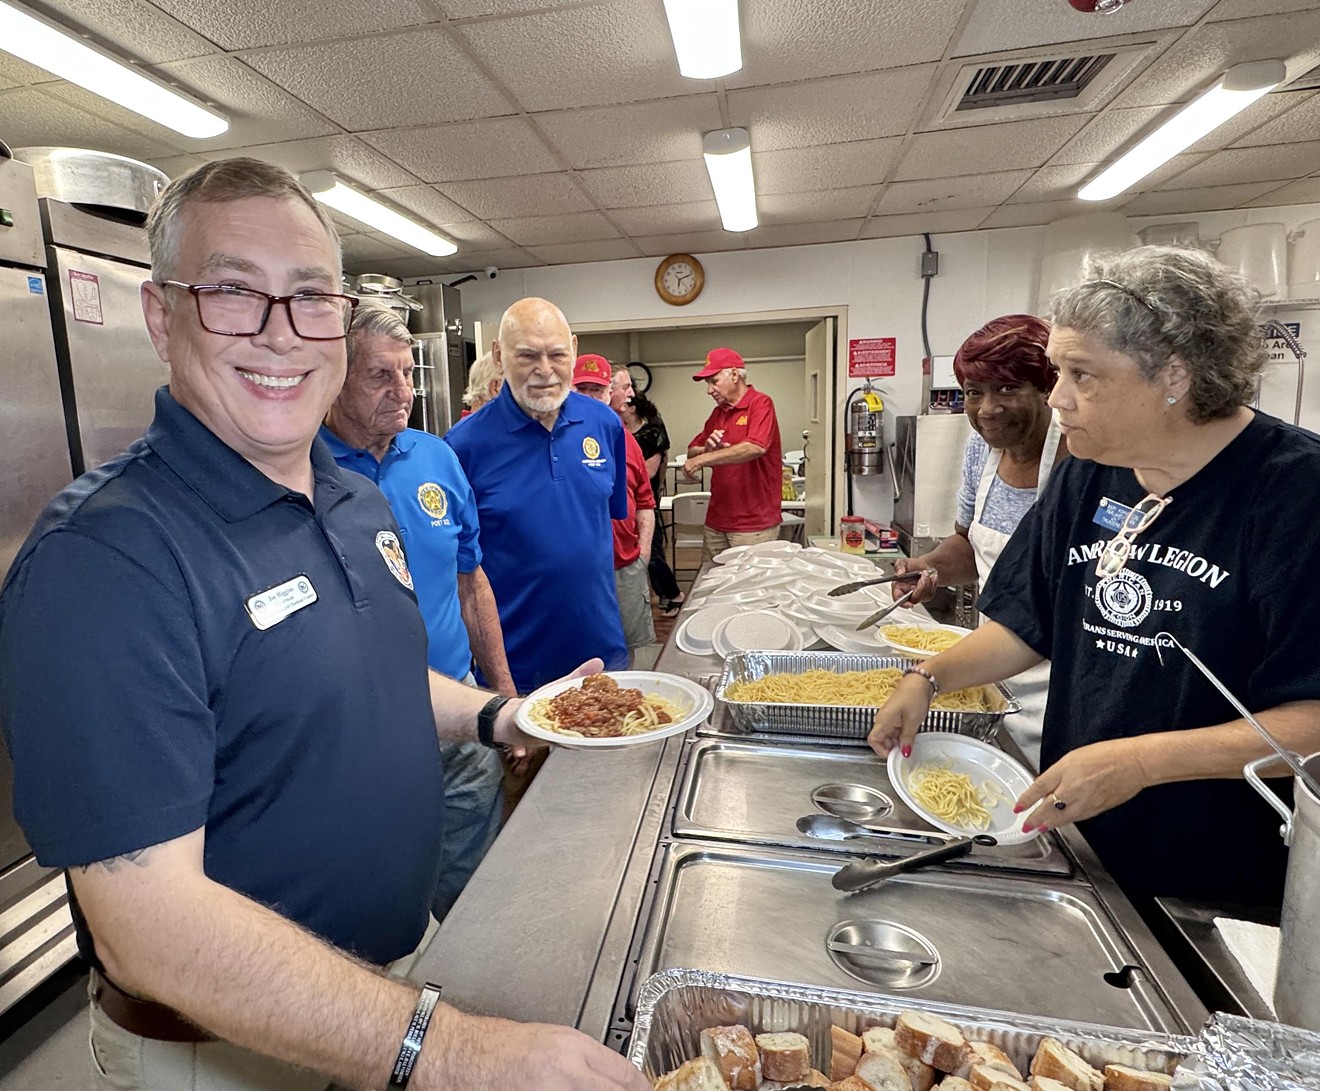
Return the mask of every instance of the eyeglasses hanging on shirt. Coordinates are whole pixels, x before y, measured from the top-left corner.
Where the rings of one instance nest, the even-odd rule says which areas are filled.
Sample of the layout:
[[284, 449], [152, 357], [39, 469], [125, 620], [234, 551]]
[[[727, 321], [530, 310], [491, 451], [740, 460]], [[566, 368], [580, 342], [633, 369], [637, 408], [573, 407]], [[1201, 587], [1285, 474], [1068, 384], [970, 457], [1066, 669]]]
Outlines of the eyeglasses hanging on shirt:
[[1131, 554], [1135, 538], [1149, 527], [1170, 502], [1171, 498], [1151, 493], [1136, 504], [1127, 515], [1117, 533], [1104, 547], [1097, 560], [1096, 575], [1102, 581], [1116, 575], [1123, 570]]

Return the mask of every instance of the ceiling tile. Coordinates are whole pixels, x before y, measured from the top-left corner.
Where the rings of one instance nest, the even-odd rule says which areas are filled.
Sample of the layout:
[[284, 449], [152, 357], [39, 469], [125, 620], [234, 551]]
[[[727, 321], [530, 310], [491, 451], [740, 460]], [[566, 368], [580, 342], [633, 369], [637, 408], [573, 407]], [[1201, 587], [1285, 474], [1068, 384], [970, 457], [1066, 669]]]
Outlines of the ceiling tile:
[[152, 165], [163, 172], [172, 179], [176, 178], [190, 170], [205, 163], [207, 160], [200, 156], [183, 155], [181, 156], [168, 156], [146, 160]]
[[730, 88], [813, 79], [830, 75], [877, 70], [940, 60], [961, 15], [962, 5], [944, 2], [875, 3], [832, 0], [765, 1], [741, 5], [744, 67], [724, 80]]
[[388, 130], [359, 134], [361, 138], [427, 182], [437, 182], [511, 176], [523, 173], [544, 173], [557, 171], [562, 165], [540, 139], [531, 125], [522, 117], [508, 117], [436, 126]]
[[9, 53], [0, 50], [0, 89], [7, 87], [18, 87], [58, 80], [52, 73], [23, 61]]
[[363, 263], [393, 257], [410, 256], [418, 252], [414, 249], [370, 231], [341, 237], [346, 268], [350, 263], [355, 267], [360, 267]]
[[440, 231], [454, 241], [464, 250], [494, 250], [512, 247], [511, 241], [484, 221], [472, 220], [440, 226]]
[[731, 125], [749, 128], [753, 148], [759, 151], [806, 147], [906, 134], [917, 113], [936, 69], [935, 65], [921, 65], [887, 71], [827, 78], [804, 83], [730, 91], [727, 98]]
[[639, 249], [628, 239], [609, 240], [538, 246], [527, 248], [534, 256], [550, 264], [568, 264], [626, 259], [639, 256]]
[[1054, 117], [918, 134], [914, 136], [894, 173], [895, 180], [948, 177], [979, 172], [987, 167], [1009, 163], [1021, 167], [1041, 165], [1086, 123], [1086, 115], [1063, 115]]
[[1268, 94], [1261, 102], [1276, 101], [1288, 108], [1272, 120], [1232, 142], [1238, 147], [1279, 144], [1314, 140], [1320, 132], [1320, 92]]
[[731, 233], [720, 230], [682, 234], [668, 234], [636, 237], [632, 240], [646, 256], [660, 257], [681, 253], [698, 255], [713, 252], [743, 249], [744, 233]]
[[[1275, 58], [1292, 53], [1288, 67], [1290, 78], [1313, 67], [1320, 58], [1320, 9], [1220, 23], [1207, 23], [1188, 34], [1136, 78], [1114, 99], [1114, 105], [1124, 108], [1180, 102], [1212, 85], [1217, 76], [1236, 63]], [[1298, 43], [1308, 43], [1303, 52], [1295, 52]]]
[[753, 153], [754, 172], [758, 194], [786, 193], [877, 184], [887, 178], [903, 139], [895, 137], [879, 140], [824, 145], [811, 148], [787, 149]]
[[[1103, 169], [1104, 163], [1041, 167], [1010, 199], [1013, 204], [1069, 199], [1073, 199], [1081, 185]], [[1174, 157], [1136, 184], [1138, 192], [1157, 188], [1162, 181], [1171, 178], [1199, 162], [1204, 156], [1189, 153]], [[1087, 202], [1091, 207], [1102, 208], [1109, 206], [1111, 202]], [[1110, 201], [1119, 201], [1121, 194]]]
[[447, 275], [450, 271], [446, 262], [431, 256], [419, 254], [413, 257], [399, 257], [373, 260], [363, 263], [345, 262], [345, 271], [354, 275], [365, 273], [371, 273], [402, 278]]
[[1190, 25], [1215, 4], [1215, 0], [1179, 0], [1175, 3], [1134, 4], [1111, 16], [1078, 13], [1061, 1], [1044, 5], [1038, 0], [990, 0], [975, 5], [954, 52], [955, 56], [969, 56], [1064, 42], [1074, 42]]
[[622, 208], [709, 200], [713, 195], [708, 175], [702, 160], [595, 169], [580, 172], [579, 176], [590, 193], [603, 208]]
[[528, 247], [619, 238], [621, 233], [600, 212], [586, 212], [559, 216], [526, 217], [515, 219], [495, 219], [490, 221], [490, 226], [511, 241], [521, 246]]
[[869, 213], [879, 191], [880, 186], [867, 186], [802, 193], [758, 195], [758, 210], [762, 224], [777, 225], [864, 217]]
[[520, 248], [507, 247], [499, 249], [463, 251], [446, 260], [454, 269], [466, 272], [478, 272], [494, 265], [500, 271], [545, 264], [529, 252]]
[[[178, 154], [180, 148], [112, 123], [81, 108], [69, 99], [67, 93], [73, 91], [96, 98], [61, 81], [41, 88], [21, 88], [0, 92], [0, 133], [11, 147], [34, 146], [63, 146], [103, 151], [143, 160], [168, 157]], [[155, 124], [139, 118], [144, 128], [159, 129]]]
[[215, 139], [188, 141], [189, 148], [221, 149], [332, 135], [339, 131], [337, 127], [293, 96], [232, 57], [214, 56], [167, 65], [161, 70], [230, 119], [230, 130]]
[[969, 209], [1002, 203], [1035, 173], [1030, 170], [1016, 170], [933, 181], [908, 181], [891, 183], [885, 189], [876, 210], [879, 215], [886, 216], [902, 213], [935, 212], [950, 209]]
[[57, 23], [117, 49], [122, 55], [149, 65], [215, 53], [216, 47], [201, 35], [193, 32], [161, 11], [165, 4], [149, 5], [133, 0], [46, 0], [41, 7]]
[[497, 116], [513, 112], [509, 103], [444, 30], [421, 29], [382, 36], [244, 53], [241, 57], [252, 66], [346, 129], [359, 131]]
[[718, 207], [712, 199], [706, 201], [610, 210], [610, 217], [624, 231], [631, 236], [660, 235], [713, 231], [721, 228]]
[[1258, 182], [1252, 183], [1194, 189], [1164, 190], [1139, 194], [1123, 204], [1121, 210], [1125, 215], [1140, 216], [1176, 214], [1233, 208], [1278, 187], [1277, 182]]
[[565, 173], [533, 175], [473, 181], [443, 183], [436, 186], [442, 193], [477, 217], [484, 219], [563, 214], [591, 210], [591, 202], [574, 183], [570, 175]]
[[[527, 110], [551, 110], [622, 103], [690, 95], [702, 86], [679, 75], [661, 4], [638, 0], [618, 0], [608, 3], [463, 25], [458, 29], [491, 71]], [[426, 74], [434, 92], [433, 65]], [[560, 43], [559, 48], [547, 48], [547, 43]]]
[[406, 186], [378, 190], [379, 195], [399, 205], [436, 226], [455, 224], [475, 220], [474, 214], [449, 199], [430, 186]]
[[994, 211], [980, 225], [983, 229], [1000, 228], [1012, 228], [1045, 224], [1061, 219], [1094, 210], [1094, 205], [1087, 202], [1063, 200], [1022, 204], [1004, 204]]
[[[1283, 204], [1303, 204], [1320, 203], [1320, 177], [1311, 177], [1294, 181], [1270, 191], [1254, 199], [1240, 202], [1242, 207], [1273, 206]], [[1240, 187], [1227, 187], [1233, 190]]]
[[1191, 188], [1274, 180], [1276, 185], [1320, 170], [1320, 139], [1307, 142], [1220, 151], [1204, 157], [1201, 162], [1161, 185], [1160, 189]]
[[209, 0], [151, 0], [155, 5], [227, 50], [260, 46], [313, 41], [345, 32], [361, 34], [420, 25], [435, 17], [417, 0], [373, 0], [368, 5], [352, 0], [318, 0], [313, 13], [304, 5], [297, 3], [273, 3], [269, 0], [226, 0], [222, 4]]
[[[268, 144], [229, 150], [225, 155], [247, 155], [280, 165], [295, 175], [314, 170], [330, 170], [355, 187], [370, 190], [415, 185], [418, 180], [373, 149], [354, 137], [348, 136], [328, 137]], [[207, 155], [210, 160], [222, 157], [219, 153]]]
[[819, 223], [808, 223], [764, 225], [746, 234], [748, 248], [765, 248], [851, 241], [856, 239], [865, 220], [858, 218]]
[[522, 14], [543, 10], [596, 3], [600, 0], [435, 0], [438, 6], [449, 16], [456, 19], [465, 18]]
[[1312, 98], [1315, 92], [1277, 92], [1265, 96], [1191, 146], [1192, 151], [1217, 150], [1234, 145], [1244, 145], [1258, 143], [1284, 143], [1315, 138], [1315, 130], [1299, 135], [1290, 134], [1278, 139], [1253, 139], [1261, 129], [1268, 129], [1271, 122], [1296, 106], [1300, 106]]
[[575, 169], [694, 159], [701, 157], [701, 134], [722, 127], [717, 95], [708, 94], [646, 103], [534, 114], [532, 118], [563, 156]]
[[894, 237], [920, 234], [925, 232], [938, 233], [967, 231], [974, 230], [993, 211], [992, 207], [981, 206], [947, 211], [935, 211], [898, 215], [877, 216], [871, 219], [860, 235], [864, 238]]
[[1167, 113], [1165, 107], [1143, 107], [1131, 109], [1110, 108], [1092, 118], [1086, 126], [1060, 148], [1046, 163], [1051, 166], [1104, 162], [1115, 156], [1148, 127]]

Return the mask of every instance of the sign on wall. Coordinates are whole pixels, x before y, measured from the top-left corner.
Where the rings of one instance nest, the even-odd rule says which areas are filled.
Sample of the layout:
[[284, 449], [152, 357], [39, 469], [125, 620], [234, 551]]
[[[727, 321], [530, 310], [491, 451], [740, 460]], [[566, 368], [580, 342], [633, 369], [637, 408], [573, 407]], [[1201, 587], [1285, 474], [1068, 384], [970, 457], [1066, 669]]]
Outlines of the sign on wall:
[[896, 372], [896, 338], [873, 338], [853, 339], [849, 341], [848, 364], [848, 374], [850, 378], [863, 377], [893, 377]]

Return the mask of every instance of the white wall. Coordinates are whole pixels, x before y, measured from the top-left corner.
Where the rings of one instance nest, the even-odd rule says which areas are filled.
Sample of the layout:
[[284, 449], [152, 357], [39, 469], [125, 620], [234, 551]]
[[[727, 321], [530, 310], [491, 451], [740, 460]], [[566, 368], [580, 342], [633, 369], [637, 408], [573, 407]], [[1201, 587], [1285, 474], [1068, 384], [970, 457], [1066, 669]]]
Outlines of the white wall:
[[[707, 273], [704, 294], [685, 308], [673, 308], [660, 300], [653, 289], [655, 258], [505, 271], [497, 280], [476, 282], [462, 287], [464, 319], [497, 322], [502, 310], [519, 297], [534, 295], [551, 299], [564, 310], [571, 323], [633, 322], [641, 325], [678, 316], [727, 316], [770, 311], [846, 307], [848, 338], [896, 337], [897, 376], [877, 381], [892, 412], [915, 413], [920, 399], [922, 346], [920, 326], [921, 282], [917, 268], [923, 244], [919, 236], [810, 246], [699, 255]], [[952, 355], [968, 333], [994, 316], [1031, 309], [1036, 296], [1042, 227], [934, 235], [932, 244], [940, 254], [940, 274], [932, 283], [929, 311], [929, 333], [933, 355]], [[1134, 230], [1158, 222], [1199, 221], [1203, 241], [1231, 226], [1249, 222], [1283, 222], [1292, 227], [1320, 216], [1320, 204], [1133, 219]], [[892, 512], [890, 484], [887, 476], [857, 480], [857, 511], [887, 522]], [[839, 345], [839, 407], [846, 393], [846, 344]], [[1320, 342], [1305, 329], [1313, 363], [1320, 358]], [[1312, 311], [1311, 326], [1320, 326], [1320, 315]], [[837, 412], [837, 428], [843, 429], [842, 412]]]

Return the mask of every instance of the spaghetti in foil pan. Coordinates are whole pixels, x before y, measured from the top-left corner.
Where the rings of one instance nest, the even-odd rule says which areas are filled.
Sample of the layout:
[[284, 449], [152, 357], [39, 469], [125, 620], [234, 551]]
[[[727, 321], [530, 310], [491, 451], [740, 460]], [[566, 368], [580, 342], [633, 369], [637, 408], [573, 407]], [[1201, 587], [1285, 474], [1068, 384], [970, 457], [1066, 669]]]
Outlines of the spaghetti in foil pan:
[[1120, 1064], [1147, 1071], [1172, 1072], [1194, 1048], [1195, 1040], [1186, 1036], [1118, 1028], [860, 992], [829, 989], [686, 969], [671, 969], [650, 976], [640, 988], [628, 1059], [652, 1080], [700, 1054], [700, 1033], [704, 1028], [741, 1024], [754, 1034], [796, 1031], [809, 1039], [813, 1066], [829, 1071], [832, 1025], [856, 1034], [877, 1026], [891, 1027], [902, 1011], [918, 1011], [938, 1015], [960, 1029], [966, 1038], [998, 1045], [1024, 1073], [1043, 1038], [1054, 1037], [1100, 1070], [1107, 1064]]
[[[750, 651], [728, 656], [714, 696], [723, 704], [740, 733], [762, 732], [785, 735], [864, 740], [870, 732], [879, 705], [863, 706], [754, 702], [729, 699], [727, 691], [733, 683], [758, 680], [773, 674], [799, 674], [821, 669], [837, 673], [883, 669], [903, 669], [912, 665], [911, 660], [897, 656], [827, 652], [784, 652]], [[1006, 687], [1000, 684], [984, 688], [990, 691], [989, 710], [961, 711], [931, 708], [920, 730], [952, 732], [990, 741], [1006, 715], [1021, 711], [1021, 706]]]

